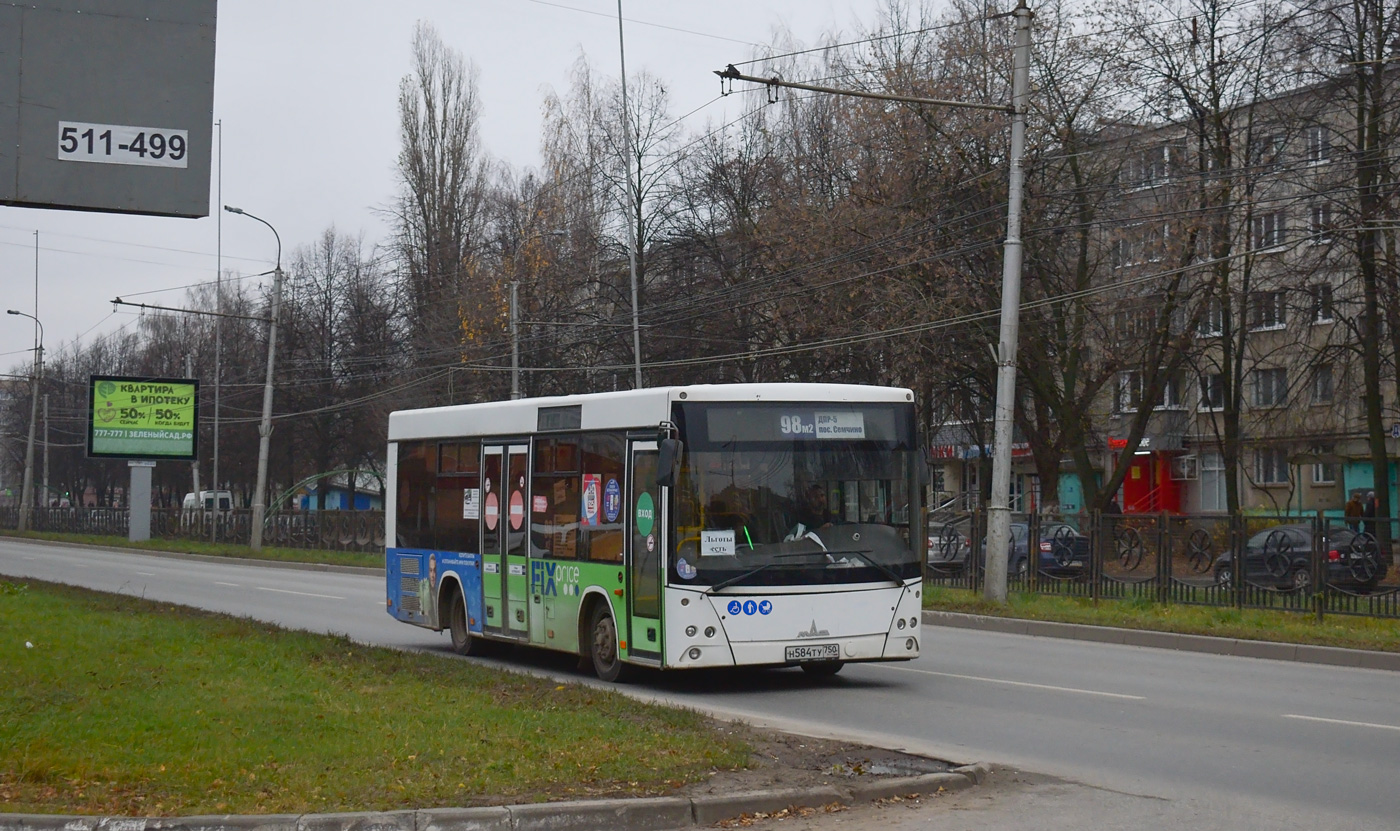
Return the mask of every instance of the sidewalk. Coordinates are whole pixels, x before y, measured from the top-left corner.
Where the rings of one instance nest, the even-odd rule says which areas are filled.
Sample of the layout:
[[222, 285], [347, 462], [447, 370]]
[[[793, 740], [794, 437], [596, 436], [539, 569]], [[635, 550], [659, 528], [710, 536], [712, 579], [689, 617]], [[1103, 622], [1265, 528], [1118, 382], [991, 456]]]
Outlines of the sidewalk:
[[923, 624], [1017, 634], [1188, 651], [1212, 654], [1271, 659], [1400, 672], [1400, 653], [1386, 652], [1183, 634], [1102, 626], [1053, 622], [930, 610], [922, 612]]

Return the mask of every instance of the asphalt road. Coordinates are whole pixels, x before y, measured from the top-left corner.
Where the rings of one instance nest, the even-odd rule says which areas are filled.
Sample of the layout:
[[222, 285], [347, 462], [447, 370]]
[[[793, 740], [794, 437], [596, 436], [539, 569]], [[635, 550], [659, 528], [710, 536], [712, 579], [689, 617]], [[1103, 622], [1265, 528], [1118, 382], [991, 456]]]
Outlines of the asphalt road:
[[[1069, 804], [1138, 799], [1156, 817], [1166, 804], [1190, 809], [1179, 817], [1196, 828], [1392, 828], [1400, 825], [1400, 674], [924, 626], [924, 657], [911, 663], [849, 666], [838, 678], [816, 681], [797, 671], [648, 674], [627, 691], [801, 732], [879, 744], [964, 762], [985, 761], [1069, 780], [1094, 798], [1057, 797]], [[398, 623], [384, 614], [383, 578], [31, 544], [0, 538], [0, 574], [68, 583], [258, 618], [288, 627], [347, 635], [362, 642], [448, 653], [447, 636]], [[508, 665], [582, 680], [568, 659], [519, 649]], [[1030, 791], [1022, 787], [1010, 796], [1024, 800]], [[1058, 827], [1047, 814], [1038, 827]], [[24, 637], [40, 643], [43, 633], [24, 633]]]

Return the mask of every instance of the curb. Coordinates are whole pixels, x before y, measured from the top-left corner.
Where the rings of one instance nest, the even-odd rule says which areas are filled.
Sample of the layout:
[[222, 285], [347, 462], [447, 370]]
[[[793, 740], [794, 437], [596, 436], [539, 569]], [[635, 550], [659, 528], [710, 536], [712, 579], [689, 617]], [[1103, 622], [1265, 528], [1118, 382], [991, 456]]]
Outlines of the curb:
[[370, 575], [383, 575], [384, 568], [339, 565], [307, 562], [257, 559], [242, 557], [200, 554], [63, 541], [38, 539], [0, 534], [0, 543], [7, 540], [44, 546], [72, 547], [116, 553], [139, 554], [171, 559], [185, 559], [213, 563], [247, 566], [259, 566], [272, 568]]
[[921, 616], [924, 624], [1015, 634], [1165, 649], [1230, 656], [1258, 658], [1400, 672], [1400, 653], [1186, 634], [980, 615], [924, 609]]
[[179, 818], [139, 818], [14, 814], [0, 814], [0, 831], [614, 831], [657, 831], [709, 825], [748, 814], [770, 813], [792, 808], [818, 808], [835, 803], [847, 806], [884, 798], [960, 790], [982, 784], [991, 768], [980, 762], [945, 772], [862, 783], [844, 788], [825, 786], [802, 789], [770, 789], [722, 795], [597, 800], [472, 808], [447, 808], [386, 812], [310, 814], [199, 816]]

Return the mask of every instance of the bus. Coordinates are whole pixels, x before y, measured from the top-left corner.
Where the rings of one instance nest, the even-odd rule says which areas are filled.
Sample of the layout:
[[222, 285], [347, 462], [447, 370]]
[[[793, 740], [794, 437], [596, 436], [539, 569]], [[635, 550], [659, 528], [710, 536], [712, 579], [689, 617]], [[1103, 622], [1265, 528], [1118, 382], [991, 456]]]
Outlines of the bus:
[[798, 667], [817, 676], [834, 675], [848, 662], [907, 661], [919, 655], [924, 513], [912, 391], [905, 389], [854, 385], [793, 383], [680, 386], [395, 411], [388, 423], [386, 531], [386, 611], [398, 621], [449, 633], [454, 651], [470, 656], [506, 643], [571, 652], [603, 679], [612, 682], [633, 668]]

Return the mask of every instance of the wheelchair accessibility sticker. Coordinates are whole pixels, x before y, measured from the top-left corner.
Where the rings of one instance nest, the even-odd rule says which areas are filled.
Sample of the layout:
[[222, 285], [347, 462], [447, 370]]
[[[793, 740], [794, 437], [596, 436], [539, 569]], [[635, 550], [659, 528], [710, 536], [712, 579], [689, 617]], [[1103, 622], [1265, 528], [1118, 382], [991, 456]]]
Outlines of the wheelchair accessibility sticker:
[[761, 601], [748, 600], [743, 602], [732, 600], [727, 606], [727, 610], [730, 615], [737, 616], [741, 614], [749, 616], [756, 614], [767, 615], [771, 613], [773, 608], [771, 601], [765, 599]]

